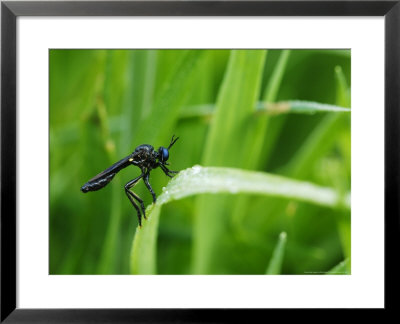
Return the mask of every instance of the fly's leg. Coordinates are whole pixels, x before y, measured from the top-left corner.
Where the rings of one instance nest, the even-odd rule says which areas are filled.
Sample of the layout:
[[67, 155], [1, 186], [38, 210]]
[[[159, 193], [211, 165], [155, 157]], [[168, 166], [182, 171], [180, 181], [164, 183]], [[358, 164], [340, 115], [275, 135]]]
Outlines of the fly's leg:
[[180, 172], [178, 171], [173, 171], [168, 169], [167, 167], [160, 163], [161, 164], [159, 164], [161, 168], [166, 175], [171, 178], [176, 174]]
[[127, 196], [131, 203], [133, 205], [137, 212], [139, 227], [141, 227], [141, 214], [138, 206], [133, 199], [129, 194], [127, 190], [126, 191]]
[[153, 199], [153, 203], [156, 203], [156, 196], [149, 182], [149, 172], [147, 172], [144, 176], [144, 182], [146, 186], [152, 195]]
[[141, 174], [141, 175], [134, 179], [128, 182], [125, 186], [125, 191], [130, 201], [134, 207], [137, 211], [139, 226], [141, 226], [141, 214], [138, 205], [135, 203], [134, 199], [135, 199], [140, 203], [143, 215], [146, 220], [145, 212], [144, 203], [143, 205], [143, 200], [131, 191], [130, 190], [144, 175], [145, 174]]
[[135, 199], [140, 203], [143, 215], [145, 219], [146, 219], [144, 203], [142, 199], [136, 194], [129, 190], [128, 191], [127, 193], [131, 196], [131, 197]]
[[133, 186], [135, 186], [138, 181], [144, 176], [144, 174], [143, 172], [140, 176], [130, 181], [125, 185], [125, 189], [126, 193], [136, 200], [140, 203], [144, 218], [146, 219], [145, 210], [144, 204], [142, 199], [140, 197], [130, 190]]

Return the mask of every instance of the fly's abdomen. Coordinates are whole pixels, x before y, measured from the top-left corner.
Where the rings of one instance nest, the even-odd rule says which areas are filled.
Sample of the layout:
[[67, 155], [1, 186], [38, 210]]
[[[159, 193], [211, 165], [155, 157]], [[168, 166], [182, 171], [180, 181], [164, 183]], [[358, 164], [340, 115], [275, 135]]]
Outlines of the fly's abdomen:
[[81, 187], [81, 191], [84, 193], [91, 191], [95, 191], [100, 189], [106, 186], [113, 178], [119, 171], [131, 164], [131, 156], [127, 156], [114, 164], [108, 168], [91, 179]]
[[96, 191], [104, 187], [112, 180], [116, 173], [112, 173], [108, 175], [100, 178], [91, 180], [89, 181], [81, 187], [81, 191], [84, 193], [91, 191]]

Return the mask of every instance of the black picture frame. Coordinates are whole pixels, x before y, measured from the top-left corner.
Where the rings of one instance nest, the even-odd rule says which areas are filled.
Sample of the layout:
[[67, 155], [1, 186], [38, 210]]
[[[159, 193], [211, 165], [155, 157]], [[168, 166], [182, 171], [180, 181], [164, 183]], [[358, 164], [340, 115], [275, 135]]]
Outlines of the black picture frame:
[[397, 259], [399, 242], [399, 175], [400, 83], [400, 0], [387, 1], [260, 1], [78, 1], [2, 1], [1, 6], [1, 198], [1, 322], [12, 323], [29, 322], [48, 323], [76, 323], [99, 322], [105, 323], [148, 322], [232, 322], [238, 320], [238, 315], [252, 316], [262, 316], [262, 314], [249, 314], [249, 312], [261, 313], [265, 310], [206, 310], [134, 309], [16, 309], [16, 163], [16, 132], [16, 43], [17, 39], [16, 20], [18, 16], [384, 16], [385, 22], [385, 252], [385, 309], [394, 309], [395, 301], [389, 297], [393, 296], [399, 280], [395, 268], [389, 265], [392, 259]]

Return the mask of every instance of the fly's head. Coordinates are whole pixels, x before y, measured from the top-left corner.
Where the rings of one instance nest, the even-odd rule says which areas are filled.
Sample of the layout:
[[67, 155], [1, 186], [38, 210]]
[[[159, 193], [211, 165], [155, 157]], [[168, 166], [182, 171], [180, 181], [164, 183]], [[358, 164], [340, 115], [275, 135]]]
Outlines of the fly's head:
[[179, 138], [180, 137], [174, 138], [174, 135], [173, 135], [170, 143], [168, 147], [168, 148], [163, 147], [159, 147], [158, 152], [157, 150], [159, 162], [164, 165], [168, 165], [167, 161], [169, 158], [169, 150], [173, 145]]

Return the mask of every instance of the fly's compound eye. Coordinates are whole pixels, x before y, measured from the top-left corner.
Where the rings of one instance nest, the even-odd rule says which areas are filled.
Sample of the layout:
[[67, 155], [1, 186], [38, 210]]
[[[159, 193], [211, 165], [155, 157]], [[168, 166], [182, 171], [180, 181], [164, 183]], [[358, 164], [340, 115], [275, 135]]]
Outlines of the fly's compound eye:
[[162, 147], [161, 146], [159, 150], [160, 158], [161, 162], [166, 162], [168, 160], [169, 156], [169, 152], [167, 148]]

